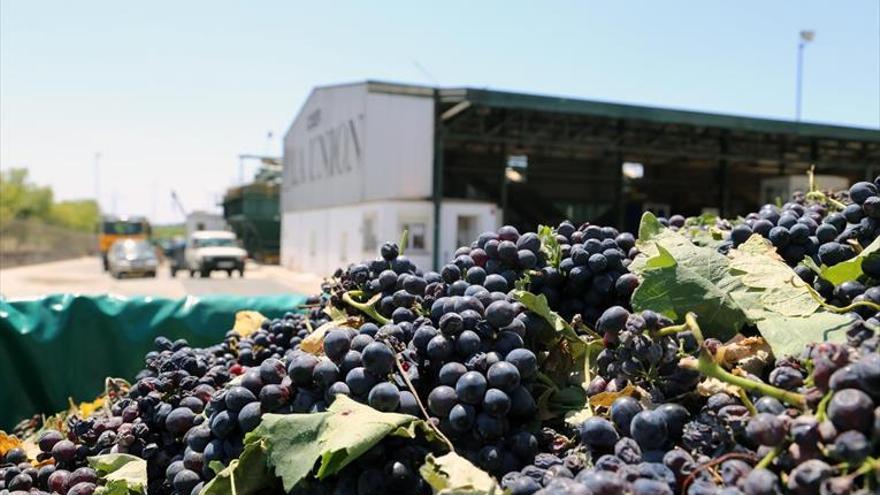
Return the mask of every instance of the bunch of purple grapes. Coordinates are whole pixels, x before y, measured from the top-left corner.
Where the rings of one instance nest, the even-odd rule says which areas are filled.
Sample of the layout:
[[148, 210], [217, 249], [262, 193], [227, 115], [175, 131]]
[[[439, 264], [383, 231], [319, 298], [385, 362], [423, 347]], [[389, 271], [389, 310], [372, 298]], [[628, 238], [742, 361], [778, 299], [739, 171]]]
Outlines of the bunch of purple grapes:
[[490, 297], [497, 298], [497, 294], [506, 294], [521, 284], [522, 288], [545, 296], [552, 307], [569, 320], [577, 315], [591, 325], [607, 307], [617, 304], [628, 305], [630, 297], [638, 284], [637, 278], [626, 269], [637, 252], [634, 236], [612, 228], [585, 224], [577, 228], [566, 220], [551, 233], [556, 250], [548, 260], [548, 248], [536, 232], [521, 233], [511, 226], [503, 226], [496, 232], [485, 232], [469, 246], [462, 246], [455, 251], [453, 259], [438, 272], [422, 272], [407, 257], [400, 255], [397, 244], [387, 243], [380, 248], [381, 257], [372, 261], [354, 264], [336, 273], [339, 284], [334, 288], [331, 303], [339, 307], [345, 307], [340, 297], [343, 291], [361, 290], [369, 298], [379, 294], [378, 310], [380, 314], [396, 323], [407, 321], [412, 322], [420, 312], [417, 308], [430, 310], [438, 298], [456, 296], [477, 296], [487, 307]]
[[665, 401], [691, 392], [701, 378], [700, 373], [679, 366], [680, 357], [694, 354], [698, 349], [697, 340], [691, 332], [685, 331], [664, 335], [659, 333], [663, 328], [672, 326], [673, 322], [667, 318], [651, 311], [632, 313], [617, 305], [606, 310], [598, 320], [596, 329], [602, 335], [605, 347], [597, 357], [596, 364], [599, 372], [590, 384], [587, 393], [591, 395], [605, 391], [613, 392], [622, 390], [629, 384], [637, 385], [648, 391], [654, 401]]

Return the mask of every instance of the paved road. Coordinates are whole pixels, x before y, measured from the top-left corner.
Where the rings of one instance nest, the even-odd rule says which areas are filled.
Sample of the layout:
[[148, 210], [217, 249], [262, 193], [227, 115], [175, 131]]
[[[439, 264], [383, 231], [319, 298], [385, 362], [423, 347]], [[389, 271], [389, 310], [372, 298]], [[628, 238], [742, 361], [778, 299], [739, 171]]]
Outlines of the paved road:
[[13, 268], [0, 271], [0, 295], [11, 298], [36, 296], [51, 293], [73, 293], [92, 294], [109, 293], [132, 296], [137, 295], [147, 295], [165, 297], [182, 297], [186, 295], [221, 294], [252, 295], [264, 295], [291, 292], [314, 294], [320, 290], [320, 278], [312, 275], [291, 272], [278, 266], [251, 264], [247, 266], [244, 278], [239, 278], [236, 273], [231, 279], [223, 272], [214, 273], [210, 279], [190, 278], [187, 274], [179, 273], [177, 278], [172, 278], [166, 266], [161, 267], [156, 278], [136, 278], [117, 280], [102, 271], [98, 258], [80, 258], [70, 260]]

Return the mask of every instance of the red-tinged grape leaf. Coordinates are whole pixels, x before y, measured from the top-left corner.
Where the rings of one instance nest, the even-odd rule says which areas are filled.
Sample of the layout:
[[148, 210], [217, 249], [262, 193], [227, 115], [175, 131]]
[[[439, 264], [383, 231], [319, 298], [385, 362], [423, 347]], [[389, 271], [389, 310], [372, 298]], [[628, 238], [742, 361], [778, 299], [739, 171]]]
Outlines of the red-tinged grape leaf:
[[338, 472], [388, 435], [414, 436], [419, 419], [409, 415], [381, 412], [343, 396], [338, 396], [326, 412], [317, 413], [284, 415], [268, 414], [263, 416], [261, 423], [249, 436], [252, 441], [260, 440], [265, 447], [268, 464], [282, 481], [285, 492], [289, 491], [312, 472], [318, 480]]
[[425, 463], [420, 469], [420, 474], [431, 487], [435, 495], [501, 495], [503, 491], [494, 478], [472, 464], [466, 459], [453, 452], [439, 457], [429, 454], [426, 458]]
[[104, 495], [114, 495], [145, 494], [147, 487], [147, 460], [128, 454], [106, 454], [88, 458], [88, 463], [98, 474], [100, 478], [105, 483], [94, 493]]

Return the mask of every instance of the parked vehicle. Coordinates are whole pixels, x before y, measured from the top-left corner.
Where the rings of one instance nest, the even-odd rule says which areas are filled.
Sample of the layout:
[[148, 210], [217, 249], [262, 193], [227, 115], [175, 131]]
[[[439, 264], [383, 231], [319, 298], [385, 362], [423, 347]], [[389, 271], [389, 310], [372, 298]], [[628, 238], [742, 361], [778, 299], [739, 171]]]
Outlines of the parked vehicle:
[[128, 217], [104, 216], [99, 226], [98, 233], [99, 250], [101, 255], [103, 266], [105, 270], [109, 270], [109, 261], [108, 256], [111, 246], [118, 241], [127, 239], [138, 240], [144, 240], [149, 239], [151, 231], [150, 225], [146, 218], [140, 216]]
[[146, 240], [122, 239], [112, 244], [107, 253], [108, 269], [111, 276], [118, 278], [125, 276], [137, 276], [156, 277], [158, 262], [154, 246]]
[[191, 277], [198, 275], [205, 278], [209, 277], [212, 271], [225, 271], [230, 278], [235, 270], [243, 277], [247, 252], [240, 247], [234, 233], [226, 231], [196, 231], [189, 236], [184, 254], [187, 267]]
[[187, 269], [185, 254], [186, 244], [184, 240], [182, 238], [169, 241], [168, 245], [164, 252], [169, 265], [171, 277], [176, 277], [178, 271]]

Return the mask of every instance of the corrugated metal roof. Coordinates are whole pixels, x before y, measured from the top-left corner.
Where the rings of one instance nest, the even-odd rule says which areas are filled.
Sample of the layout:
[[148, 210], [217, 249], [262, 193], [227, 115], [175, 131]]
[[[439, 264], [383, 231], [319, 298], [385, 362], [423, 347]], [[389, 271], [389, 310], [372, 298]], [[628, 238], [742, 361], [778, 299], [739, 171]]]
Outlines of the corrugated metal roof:
[[475, 104], [498, 108], [510, 108], [561, 113], [588, 115], [619, 119], [639, 120], [660, 123], [670, 123], [706, 127], [722, 128], [740, 131], [795, 135], [813, 137], [865, 141], [880, 142], [880, 130], [876, 129], [810, 123], [670, 109], [540, 95], [467, 88], [441, 90], [441, 98], [447, 101], [466, 100]]
[[366, 84], [370, 92], [424, 96], [433, 96], [437, 90], [442, 101], [451, 102], [467, 100], [474, 104], [498, 108], [508, 108], [570, 114], [587, 115], [617, 119], [638, 120], [659, 123], [666, 123], [749, 132], [795, 135], [799, 136], [874, 142], [880, 142], [880, 129], [876, 129], [753, 117], [682, 110], [543, 95], [463, 87], [459, 88], [437, 88], [421, 85], [372, 80], [316, 87], [315, 90]]

